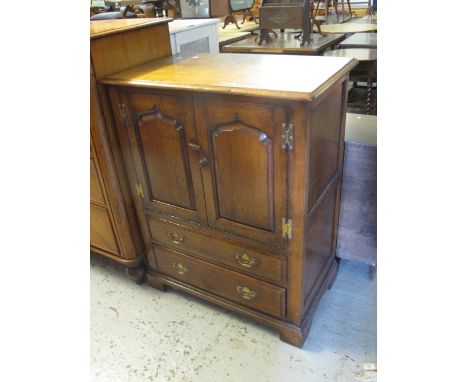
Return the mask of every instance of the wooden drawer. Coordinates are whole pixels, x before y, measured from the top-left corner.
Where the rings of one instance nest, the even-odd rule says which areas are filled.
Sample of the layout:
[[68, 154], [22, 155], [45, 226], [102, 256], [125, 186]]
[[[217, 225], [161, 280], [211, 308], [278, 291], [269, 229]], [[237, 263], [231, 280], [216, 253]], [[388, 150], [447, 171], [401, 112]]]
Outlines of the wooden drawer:
[[285, 259], [270, 256], [236, 245], [222, 241], [213, 236], [194, 231], [177, 225], [150, 218], [148, 221], [152, 237], [156, 241], [170, 248], [188, 253], [249, 273], [253, 274], [272, 281], [284, 281], [284, 276]]
[[199, 288], [250, 308], [255, 309], [279, 318], [284, 318], [285, 314], [285, 289], [253, 278], [194, 258], [190, 256], [155, 245], [154, 250], [155, 255], [158, 266], [160, 272], [168, 275]]

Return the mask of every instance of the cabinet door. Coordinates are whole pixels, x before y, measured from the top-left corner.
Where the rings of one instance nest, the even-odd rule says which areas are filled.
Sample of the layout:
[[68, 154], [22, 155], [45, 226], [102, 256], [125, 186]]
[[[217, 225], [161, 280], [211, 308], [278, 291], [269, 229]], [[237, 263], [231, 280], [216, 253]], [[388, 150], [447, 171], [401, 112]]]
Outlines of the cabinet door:
[[286, 122], [287, 114], [283, 108], [270, 105], [222, 101], [209, 97], [196, 101], [197, 130], [201, 147], [201, 155], [206, 156], [207, 160], [202, 172], [209, 225], [221, 230], [275, 244], [283, 243], [282, 232], [282, 218], [286, 217], [287, 196], [286, 191], [286, 160], [287, 152], [282, 149], [282, 123]]
[[158, 95], [142, 92], [121, 94], [126, 110], [128, 136], [139, 183], [136, 187], [142, 198], [144, 207], [178, 217], [197, 222], [206, 221], [206, 216], [200, 170], [198, 166], [198, 153], [191, 149], [189, 143], [196, 139], [196, 135], [193, 120], [193, 107], [191, 98]]

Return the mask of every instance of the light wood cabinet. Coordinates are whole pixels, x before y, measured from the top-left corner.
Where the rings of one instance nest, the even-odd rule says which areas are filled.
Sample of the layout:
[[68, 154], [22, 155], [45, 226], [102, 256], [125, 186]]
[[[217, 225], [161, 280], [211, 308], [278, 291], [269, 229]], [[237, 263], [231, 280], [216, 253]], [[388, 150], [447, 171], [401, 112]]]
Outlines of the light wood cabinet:
[[[351, 59], [329, 59], [321, 57], [238, 55], [203, 55], [182, 60], [167, 58], [103, 78], [101, 83], [107, 86], [117, 129], [131, 183], [144, 241], [149, 268], [147, 275], [150, 285], [163, 290], [168, 286], [182, 290], [274, 327], [285, 341], [301, 347], [310, 329], [312, 317], [323, 294], [333, 281], [337, 270], [335, 255], [343, 159], [343, 144], [348, 74], [357, 62]], [[285, 78], [265, 74], [281, 72], [285, 67], [296, 68]]]
[[154, 20], [128, 19], [124, 20], [96, 21], [91, 22], [90, 34], [91, 62], [90, 91], [90, 131], [91, 149], [90, 172], [90, 251], [103, 255], [121, 263], [127, 267], [127, 275], [138, 282], [142, 282], [144, 275], [144, 267], [142, 262], [146, 256], [125, 169], [117, 137], [113, 127], [108, 100], [97, 81], [102, 77], [157, 58], [171, 54], [167, 23], [170, 19]]

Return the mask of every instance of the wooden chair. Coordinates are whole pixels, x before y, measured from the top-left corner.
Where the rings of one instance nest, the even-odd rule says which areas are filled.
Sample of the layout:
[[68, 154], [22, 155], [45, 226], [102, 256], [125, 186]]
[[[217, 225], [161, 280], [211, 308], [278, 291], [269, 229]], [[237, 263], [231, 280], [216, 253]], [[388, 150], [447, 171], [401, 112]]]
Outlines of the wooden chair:
[[[315, 8], [315, 12], [313, 16], [316, 17], [320, 3], [324, 2], [325, 8], [325, 21], [329, 20], [328, 19], [328, 12], [330, 5], [334, 8], [336, 15], [338, 19], [338, 1], [340, 0], [313, 0], [313, 4], [317, 4]], [[350, 0], [346, 0], [347, 2], [348, 7], [349, 11], [349, 14], [352, 15], [352, 11], [351, 7]], [[344, 0], [341, 0], [343, 11], [342, 13], [344, 13]]]
[[331, 5], [335, 10], [336, 14], [338, 13], [336, 0], [312, 0], [312, 3], [316, 4], [315, 8], [314, 17], [318, 16], [317, 15], [318, 9], [319, 8], [321, 3], [324, 3], [325, 7], [325, 16], [327, 19], [328, 15], [328, 8], [330, 7], [330, 3]]

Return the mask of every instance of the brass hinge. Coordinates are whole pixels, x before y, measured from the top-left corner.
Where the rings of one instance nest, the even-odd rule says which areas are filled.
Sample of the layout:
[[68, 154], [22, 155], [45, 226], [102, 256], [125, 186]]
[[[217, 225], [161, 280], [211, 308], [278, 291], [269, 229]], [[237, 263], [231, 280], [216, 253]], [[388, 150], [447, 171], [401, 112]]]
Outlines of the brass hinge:
[[283, 123], [282, 126], [282, 148], [285, 149], [292, 149], [293, 147], [293, 124], [291, 123]]
[[292, 238], [292, 219], [282, 218], [282, 236], [288, 240], [291, 240]]
[[142, 185], [140, 183], [136, 183], [136, 191], [138, 195], [139, 195], [142, 199], [144, 195]]
[[127, 121], [127, 109], [125, 104], [119, 104], [119, 109], [120, 113], [121, 123], [124, 125], [126, 125]]

